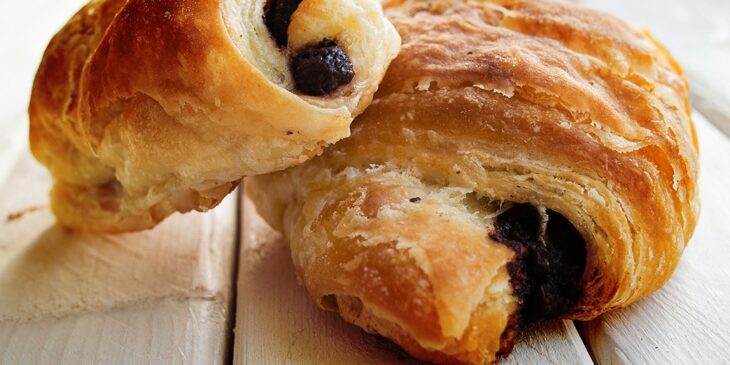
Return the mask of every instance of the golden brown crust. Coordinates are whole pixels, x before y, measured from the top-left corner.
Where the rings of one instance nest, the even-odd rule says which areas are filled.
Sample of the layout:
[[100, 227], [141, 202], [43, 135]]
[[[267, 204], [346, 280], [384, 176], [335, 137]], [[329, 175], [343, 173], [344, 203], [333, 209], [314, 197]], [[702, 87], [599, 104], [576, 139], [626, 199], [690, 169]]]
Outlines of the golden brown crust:
[[247, 188], [268, 220], [276, 222], [264, 201], [283, 197], [272, 192], [297, 190], [303, 199], [293, 201], [281, 212], [286, 233], [290, 237], [293, 260], [310, 294], [325, 307], [322, 299], [334, 295], [339, 303], [354, 297], [362, 303], [361, 311], [339, 311], [345, 319], [394, 340], [411, 353], [469, 363], [491, 356], [501, 348], [500, 336], [512, 313], [518, 309], [518, 300], [511, 295], [507, 265], [514, 257], [511, 249], [489, 238], [489, 219], [494, 212], [482, 206], [464, 189], [443, 187], [427, 184], [412, 176], [385, 169], [366, 170], [352, 169], [333, 176], [318, 165], [296, 171], [282, 179], [269, 175], [248, 180]]
[[[36, 157], [50, 169], [56, 180], [52, 201], [53, 209], [62, 224], [81, 229], [104, 231], [124, 231], [148, 228], [174, 211], [205, 210], [215, 206], [235, 185], [242, 176], [275, 171], [304, 161], [319, 153], [324, 146], [349, 135], [349, 122], [368, 105], [387, 67], [399, 48], [399, 36], [383, 15], [380, 5], [374, 0], [305, 0], [293, 15], [290, 28], [290, 47], [278, 49], [263, 23], [264, 0], [173, 0], [151, 1], [93, 0], [70, 20], [49, 45], [35, 81], [30, 108], [32, 149]], [[302, 96], [294, 87], [288, 66], [289, 55], [311, 39], [335, 38], [348, 53], [356, 73], [352, 82], [323, 97]], [[341, 18], [328, 17], [327, 11], [337, 13]], [[325, 28], [308, 27], [313, 22]]]
[[[459, 327], [464, 317], [443, 315], [451, 304], [480, 291], [472, 287], [452, 287], [448, 294], [433, 292], [419, 296], [422, 308], [435, 308], [438, 318], [424, 318], [417, 328], [408, 325], [417, 315], [392, 316], [397, 301], [375, 303], [357, 289], [369, 278], [358, 276], [358, 286], [329, 286], [343, 275], [344, 258], [321, 261], [310, 258], [327, 251], [341, 237], [378, 237], [379, 246], [363, 245], [362, 239], [335, 244], [353, 250], [382, 250], [385, 244], [395, 247], [441, 245], [438, 257], [417, 261], [421, 256], [405, 248], [396, 252], [394, 260], [414, 259], [389, 266], [386, 276], [400, 279], [379, 284], [397, 291], [402, 280], [418, 280], [409, 273], [422, 271], [428, 285], [440, 285], [441, 280], [427, 273], [442, 271], [475, 282], [505, 283], [488, 275], [505, 272], [506, 260], [486, 265], [483, 272], [452, 264], [462, 258], [474, 256], [482, 263], [496, 253], [488, 238], [469, 231], [491, 232], [495, 214], [483, 202], [519, 202], [548, 208], [566, 217], [585, 238], [587, 254], [581, 299], [565, 318], [590, 319], [606, 311], [628, 305], [660, 287], [670, 277], [696, 224], [698, 211], [697, 176], [697, 145], [689, 110], [687, 84], [677, 64], [653, 39], [607, 14], [550, 0], [530, 1], [386, 1], [386, 13], [404, 39], [400, 56], [393, 62], [371, 107], [353, 123], [352, 136], [327, 149], [324, 155], [295, 168], [251, 179], [247, 188], [264, 216], [290, 236], [294, 262], [314, 298], [329, 294], [357, 297], [373, 315], [362, 321], [345, 314], [347, 320], [390, 337], [418, 358], [445, 363], [456, 362], [478, 364], [494, 360], [507, 320], [519, 307], [505, 304], [517, 300], [510, 284], [493, 298], [479, 297], [467, 313], [469, 326]], [[430, 206], [423, 210], [456, 223], [456, 227], [420, 214], [425, 200]], [[369, 209], [362, 196], [385, 202]], [[484, 332], [470, 338], [468, 328], [488, 328]], [[383, 223], [381, 215], [397, 220], [390, 224]], [[399, 243], [418, 232], [405, 246]], [[400, 196], [388, 192], [406, 190]], [[412, 204], [413, 196], [424, 200]]]

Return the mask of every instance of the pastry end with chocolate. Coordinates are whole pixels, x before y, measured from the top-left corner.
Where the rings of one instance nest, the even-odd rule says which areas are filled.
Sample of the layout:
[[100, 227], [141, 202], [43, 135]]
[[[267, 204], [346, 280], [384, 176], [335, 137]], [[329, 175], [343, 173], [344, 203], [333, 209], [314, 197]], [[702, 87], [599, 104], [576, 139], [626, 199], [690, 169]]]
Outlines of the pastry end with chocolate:
[[350, 83], [355, 75], [351, 61], [343, 49], [333, 40], [325, 39], [319, 43], [305, 48], [296, 55], [291, 65], [291, 69], [297, 88], [304, 93], [311, 96], [320, 96], [330, 94], [340, 87]]
[[[520, 319], [512, 324], [520, 327], [539, 320], [559, 318], [569, 312], [577, 303], [581, 294], [581, 283], [586, 261], [586, 244], [580, 233], [564, 216], [550, 209], [541, 212], [531, 204], [518, 204], [497, 217], [491, 238], [511, 248], [515, 253], [515, 258], [508, 267], [514, 292], [521, 302], [521, 310], [516, 314]], [[509, 327], [505, 332], [512, 331]]]

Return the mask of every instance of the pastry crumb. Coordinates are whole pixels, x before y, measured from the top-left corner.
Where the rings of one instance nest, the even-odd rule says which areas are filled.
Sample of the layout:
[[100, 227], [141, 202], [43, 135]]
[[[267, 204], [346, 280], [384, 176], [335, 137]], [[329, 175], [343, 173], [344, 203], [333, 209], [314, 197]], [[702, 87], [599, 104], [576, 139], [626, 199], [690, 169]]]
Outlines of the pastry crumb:
[[36, 212], [42, 210], [46, 208], [46, 206], [33, 206], [8, 214], [6, 218], [6, 222], [9, 222], [17, 220], [23, 217], [28, 214]]

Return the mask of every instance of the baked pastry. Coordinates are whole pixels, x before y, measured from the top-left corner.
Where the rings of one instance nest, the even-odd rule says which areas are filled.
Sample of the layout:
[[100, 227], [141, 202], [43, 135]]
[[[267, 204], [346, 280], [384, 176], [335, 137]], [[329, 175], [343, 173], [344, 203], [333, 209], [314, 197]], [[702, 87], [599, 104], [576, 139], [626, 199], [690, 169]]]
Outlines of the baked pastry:
[[385, 12], [403, 37], [402, 51], [392, 63], [371, 106], [353, 124], [352, 136], [327, 149], [323, 155], [286, 171], [246, 179], [246, 188], [262, 216], [290, 238], [293, 262], [308, 292], [323, 308], [339, 312], [345, 320], [393, 340], [415, 357], [439, 363], [482, 364], [510, 351], [521, 326], [546, 318], [589, 319], [614, 308], [624, 307], [662, 286], [669, 279], [694, 229], [698, 213], [698, 151], [688, 101], [688, 87], [680, 68], [666, 51], [648, 35], [607, 14], [566, 3], [543, 0], [439, 1], [388, 1]]
[[272, 172], [304, 161], [319, 153], [325, 145], [348, 136], [350, 121], [368, 105], [400, 43], [398, 34], [382, 13], [382, 6], [375, 0], [179, 0], [93, 0], [78, 12], [51, 41], [36, 76], [29, 110], [31, 126], [31, 149], [38, 160], [49, 168], [55, 179], [51, 205], [61, 224], [78, 229], [115, 232], [149, 228], [175, 211], [206, 210], [216, 205], [245, 175]]

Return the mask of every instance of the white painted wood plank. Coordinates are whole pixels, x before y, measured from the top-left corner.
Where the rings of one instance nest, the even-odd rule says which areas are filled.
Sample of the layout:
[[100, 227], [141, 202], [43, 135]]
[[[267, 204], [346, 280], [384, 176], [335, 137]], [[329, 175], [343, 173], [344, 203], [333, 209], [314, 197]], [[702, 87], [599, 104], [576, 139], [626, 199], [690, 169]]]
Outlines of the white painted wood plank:
[[235, 241], [237, 199], [233, 196], [210, 214], [175, 215], [153, 231], [117, 236], [94, 236], [69, 233], [56, 226], [47, 206], [49, 176], [27, 155], [27, 105], [34, 74], [42, 53], [51, 37], [87, 0], [27, 0], [0, 2], [0, 76], [5, 86], [0, 89], [0, 257], [0, 364], [114, 364], [118, 363], [161, 364], [215, 364], [224, 362], [227, 357], [230, 332], [229, 314]]
[[124, 235], [94, 235], [69, 232], [58, 226], [48, 208], [47, 198], [50, 185], [49, 174], [26, 153], [18, 161], [1, 190], [0, 209], [0, 364], [164, 364], [219, 364], [225, 362], [230, 331], [230, 309], [235, 248], [237, 195], [231, 196], [210, 213], [175, 214], [153, 230]]
[[47, 319], [12, 325], [0, 325], [0, 360], [0, 364], [67, 364], [71, 365], [120, 364], [220, 364], [226, 356], [227, 331], [225, 327], [227, 310], [219, 301], [200, 299], [182, 301], [172, 298], [150, 303], [137, 305], [91, 314], [87, 313], [55, 319]]
[[21, 116], [16, 116], [15, 119], [20, 122], [16, 124], [9, 123], [5, 126], [0, 125], [0, 185], [4, 182], [18, 158], [20, 154], [27, 150], [28, 142], [28, 117], [24, 114]]
[[689, 244], [673, 277], [664, 288], [628, 308], [612, 312], [584, 325], [594, 357], [599, 364], [730, 364], [730, 255], [730, 140], [702, 117], [697, 114], [696, 119], [701, 149], [700, 159], [701, 171], [700, 185], [702, 204], [701, 216], [693, 238]]
[[[237, 309], [234, 348], [234, 364], [314, 364], [323, 365], [354, 364], [411, 364], [418, 363], [393, 344], [379, 337], [370, 335], [344, 322], [335, 314], [320, 310], [298, 283], [291, 261], [288, 246], [281, 234], [273, 230], [262, 220], [249, 200], [245, 197], [243, 203], [241, 245], [239, 265]], [[513, 352], [504, 363], [511, 364], [593, 364], [572, 322], [568, 321], [555, 321], [536, 326], [523, 335]]]
[[522, 334], [514, 352], [502, 363], [512, 365], [537, 364], [554, 364], [559, 365], [582, 364], [594, 364], [573, 322], [565, 320], [556, 320], [535, 324], [529, 330]]

